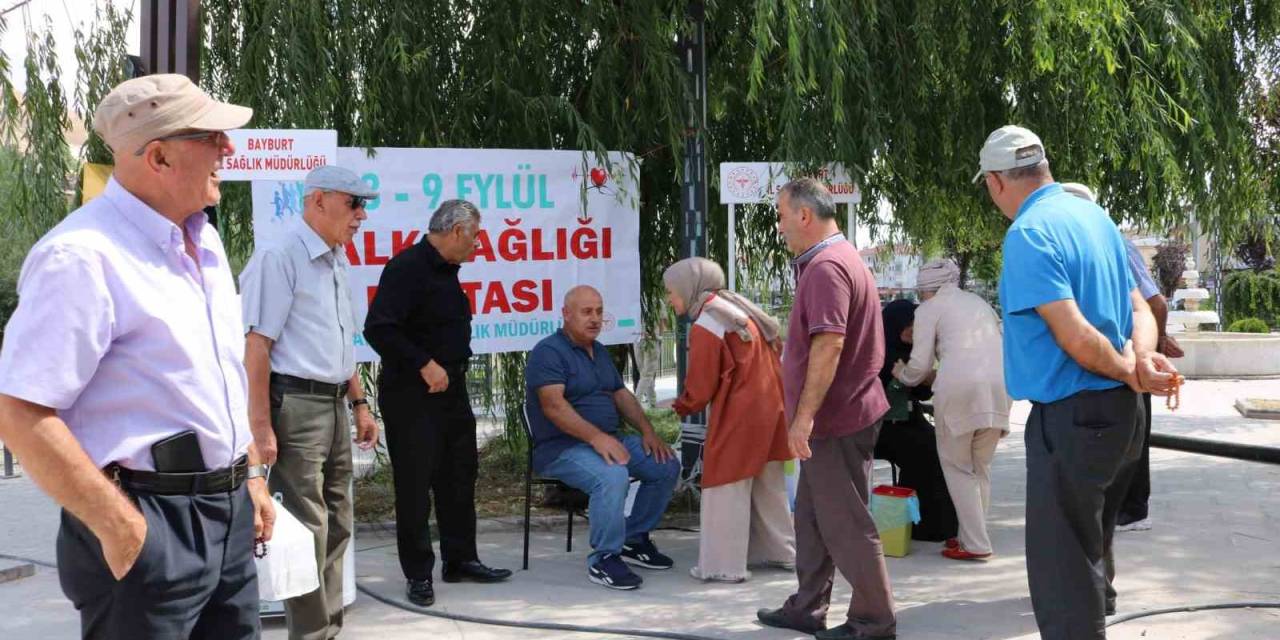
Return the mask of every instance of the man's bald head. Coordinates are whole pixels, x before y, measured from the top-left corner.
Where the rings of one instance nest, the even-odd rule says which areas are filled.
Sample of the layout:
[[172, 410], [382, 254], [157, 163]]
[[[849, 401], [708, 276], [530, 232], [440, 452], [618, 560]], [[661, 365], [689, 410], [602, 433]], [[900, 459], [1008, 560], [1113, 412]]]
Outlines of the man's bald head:
[[577, 285], [565, 293], [562, 312], [565, 332], [572, 342], [585, 348], [589, 347], [599, 335], [603, 322], [603, 303], [602, 296], [595, 288], [585, 285]]
[[568, 290], [565, 295], [563, 301], [563, 305], [566, 309], [571, 307], [579, 300], [583, 298], [599, 300], [602, 301], [602, 297], [598, 291], [593, 287], [589, 285], [577, 285]]

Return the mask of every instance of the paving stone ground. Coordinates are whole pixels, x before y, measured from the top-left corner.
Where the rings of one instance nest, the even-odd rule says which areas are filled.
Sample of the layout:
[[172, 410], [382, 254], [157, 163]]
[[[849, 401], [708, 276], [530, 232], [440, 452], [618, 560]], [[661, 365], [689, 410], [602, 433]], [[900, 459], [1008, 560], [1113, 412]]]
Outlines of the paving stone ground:
[[[1117, 534], [1119, 614], [1185, 605], [1241, 601], [1280, 601], [1280, 467], [1170, 451], [1153, 450], [1152, 531]], [[760, 627], [752, 621], [756, 607], [778, 605], [796, 585], [793, 575], [778, 571], [761, 572], [742, 585], [701, 585], [685, 573], [696, 557], [697, 534], [679, 531], [658, 532], [655, 540], [678, 561], [675, 571], [644, 573], [645, 586], [637, 592], [612, 592], [586, 582], [584, 574], [585, 527], [580, 527], [574, 554], [563, 553], [563, 531], [540, 531], [534, 535], [532, 568], [502, 585], [439, 585], [436, 610], [513, 620], [532, 620], [697, 633], [712, 638], [779, 639], [803, 636]], [[1021, 432], [1028, 406], [1015, 404], [1014, 432], [1001, 443], [993, 471], [992, 530], [997, 557], [986, 564], [961, 564], [939, 557], [939, 545], [916, 543], [911, 556], [888, 561], [899, 609], [899, 638], [915, 640], [1031, 639], [1037, 637], [1028, 597], [1023, 552], [1024, 459]], [[1280, 447], [1280, 422], [1244, 419], [1232, 408], [1236, 398], [1280, 398], [1280, 380], [1190, 381], [1184, 389], [1181, 409], [1174, 414], [1157, 405], [1155, 431]], [[1117, 640], [1273, 640], [1280, 636], [1280, 608], [1169, 614], [1112, 626], [1107, 637]], [[590, 638], [582, 634], [527, 631], [434, 619], [386, 606], [362, 595], [348, 611], [344, 638], [392, 640], [422, 637], [475, 640], [507, 638]], [[78, 618], [59, 590], [56, 571], [38, 565], [36, 575], [0, 585], [0, 638], [74, 638]], [[26, 478], [0, 481], [0, 553], [52, 563], [58, 511]], [[382, 534], [357, 539], [357, 580], [367, 588], [398, 598], [402, 586], [392, 538]], [[481, 535], [481, 555], [490, 565], [519, 567], [520, 531], [504, 530]], [[837, 580], [834, 613], [842, 611], [850, 592], [843, 580]], [[263, 638], [285, 639], [283, 624], [268, 621]]]

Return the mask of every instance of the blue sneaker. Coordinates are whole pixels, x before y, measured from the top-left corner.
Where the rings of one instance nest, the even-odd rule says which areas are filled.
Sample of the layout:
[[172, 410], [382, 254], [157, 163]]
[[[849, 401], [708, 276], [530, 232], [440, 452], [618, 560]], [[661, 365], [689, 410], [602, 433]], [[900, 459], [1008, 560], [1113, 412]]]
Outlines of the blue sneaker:
[[588, 572], [588, 577], [591, 582], [616, 590], [633, 590], [639, 587], [643, 581], [641, 577], [637, 575], [615, 554], [608, 554], [589, 567]]
[[672, 568], [674, 564], [674, 560], [658, 551], [646, 533], [640, 541], [624, 543], [621, 553], [622, 559], [627, 563], [653, 570], [664, 570]]

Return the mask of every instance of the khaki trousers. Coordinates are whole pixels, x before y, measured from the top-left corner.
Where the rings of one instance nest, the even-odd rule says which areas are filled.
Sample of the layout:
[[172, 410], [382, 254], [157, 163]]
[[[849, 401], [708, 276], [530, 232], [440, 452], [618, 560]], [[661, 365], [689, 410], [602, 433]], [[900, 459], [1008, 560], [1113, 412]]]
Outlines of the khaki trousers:
[[773, 461], [766, 464], [757, 476], [727, 484], [703, 489], [701, 496], [701, 528], [697, 574], [705, 580], [740, 581], [749, 578], [748, 565], [792, 566], [795, 561], [795, 536], [785, 482], [783, 462]]
[[273, 385], [271, 394], [274, 431], [277, 439], [278, 457], [269, 479], [270, 492], [281, 494], [283, 506], [303, 523], [314, 535], [320, 586], [318, 590], [284, 601], [290, 639], [295, 640], [324, 640], [337, 636], [343, 625], [343, 558], [353, 530], [353, 502], [351, 494], [353, 470], [349, 416], [344, 399], [282, 391]]
[[936, 429], [937, 449], [944, 477], [955, 508], [959, 524], [958, 538], [964, 550], [977, 554], [988, 554], [993, 552], [986, 525], [986, 518], [990, 504], [990, 470], [993, 457], [1003, 431], [991, 428], [962, 433], [953, 433], [940, 421]]

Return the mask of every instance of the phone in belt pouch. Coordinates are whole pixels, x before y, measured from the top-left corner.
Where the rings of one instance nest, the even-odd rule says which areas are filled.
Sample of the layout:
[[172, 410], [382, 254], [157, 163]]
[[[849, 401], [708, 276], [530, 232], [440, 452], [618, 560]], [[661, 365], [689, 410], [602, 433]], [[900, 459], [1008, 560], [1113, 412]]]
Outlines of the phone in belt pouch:
[[156, 472], [163, 473], [193, 473], [206, 471], [203, 457], [195, 431], [188, 430], [165, 438], [150, 446]]

